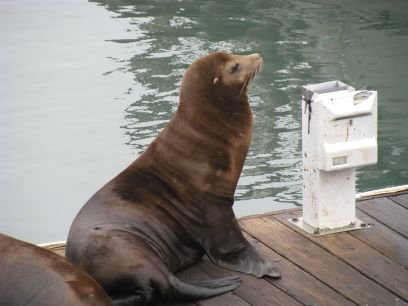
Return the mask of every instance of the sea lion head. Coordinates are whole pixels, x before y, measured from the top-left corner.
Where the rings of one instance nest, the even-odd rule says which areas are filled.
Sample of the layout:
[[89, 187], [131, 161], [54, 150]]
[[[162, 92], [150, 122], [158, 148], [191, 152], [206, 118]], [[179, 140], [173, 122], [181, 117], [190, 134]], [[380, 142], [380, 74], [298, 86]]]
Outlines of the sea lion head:
[[231, 101], [242, 100], [247, 101], [247, 88], [249, 83], [260, 70], [262, 66], [263, 60], [259, 54], [241, 55], [237, 55], [225, 52], [216, 52], [203, 57], [194, 62], [187, 70], [184, 75], [181, 87], [181, 96], [186, 94], [191, 97], [191, 90], [194, 89], [194, 95], [199, 95], [202, 97], [207, 97], [211, 100], [226, 100]]

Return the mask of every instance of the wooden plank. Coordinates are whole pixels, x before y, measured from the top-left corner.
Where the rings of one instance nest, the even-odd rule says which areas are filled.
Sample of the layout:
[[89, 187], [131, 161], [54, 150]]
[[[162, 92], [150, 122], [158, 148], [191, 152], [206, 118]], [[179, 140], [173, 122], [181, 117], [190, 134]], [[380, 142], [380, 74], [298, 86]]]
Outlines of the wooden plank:
[[286, 213], [290, 213], [294, 212], [299, 211], [303, 208], [299, 207], [293, 207], [295, 208], [290, 208], [276, 211], [266, 212], [264, 213], [251, 215], [245, 216], [240, 217], [239, 220], [250, 219], [256, 218], [260, 218], [264, 216], [268, 216], [277, 214]]
[[355, 305], [355, 304], [323, 283], [313, 276], [300, 268], [288, 260], [280, 256], [267, 246], [245, 233], [244, 233], [249, 242], [257, 248], [261, 252], [273, 260], [277, 259], [277, 263], [283, 274], [282, 278], [278, 280], [265, 279], [269, 281], [286, 293], [302, 303], [306, 305], [327, 305], [336, 306]]
[[343, 261], [283, 224], [276, 220], [270, 217], [262, 217], [264, 218], [242, 220], [241, 224], [248, 233], [281, 255], [329, 286], [355, 303], [363, 305], [367, 304], [378, 305], [394, 305], [398, 297], [375, 282], [371, 280]]
[[[355, 238], [347, 232], [337, 233], [338, 234], [315, 237], [311, 235], [306, 234], [308, 239], [321, 246], [328, 251], [357, 269], [364, 274], [382, 285], [403, 299], [408, 300], [408, 271], [395, 262], [391, 260], [374, 249], [368, 246], [363, 242]], [[275, 216], [283, 224], [293, 229], [303, 235], [304, 231], [286, 220], [292, 216], [287, 214]], [[370, 229], [365, 229], [368, 234]]]
[[358, 210], [357, 215], [358, 218], [371, 225], [370, 229], [352, 231], [348, 232], [354, 237], [374, 248], [387, 257], [408, 269], [408, 241], [401, 235], [384, 225], [380, 222], [370, 217], [363, 212]]
[[404, 236], [406, 238], [408, 238], [408, 228], [407, 224], [408, 216], [408, 210], [387, 198], [373, 198], [373, 199], [362, 201], [357, 202], [357, 208], [361, 210], [370, 216], [384, 224], [390, 228]]
[[208, 260], [203, 260], [196, 266], [201, 270], [215, 278], [225, 277], [227, 275], [240, 275], [242, 283], [241, 286], [234, 290], [234, 293], [249, 304], [255, 306], [281, 305], [300, 306], [301, 304], [291, 297], [265, 280], [256, 278], [256, 277], [224, 269], [215, 265]]
[[389, 199], [390, 199], [395, 202], [403, 206], [408, 209], [408, 193], [398, 195], [389, 197]]

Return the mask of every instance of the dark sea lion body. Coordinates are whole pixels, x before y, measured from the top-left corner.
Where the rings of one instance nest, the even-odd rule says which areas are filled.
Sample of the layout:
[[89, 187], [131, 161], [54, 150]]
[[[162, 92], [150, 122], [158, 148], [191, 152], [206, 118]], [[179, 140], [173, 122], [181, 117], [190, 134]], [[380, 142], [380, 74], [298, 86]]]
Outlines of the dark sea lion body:
[[142, 305], [157, 298], [203, 298], [236, 288], [240, 284], [236, 278], [217, 280], [190, 285], [179, 281], [171, 274], [198, 262], [205, 253], [215, 263], [223, 267], [261, 277], [265, 275], [280, 277], [275, 265], [253, 248], [243, 236], [233, 212], [234, 193], [250, 144], [252, 128], [252, 114], [246, 93], [248, 83], [260, 68], [262, 61], [260, 55], [240, 56], [219, 52], [202, 58], [192, 64], [183, 77], [178, 110], [168, 124], [141, 156], [126, 169], [97, 192], [82, 208], [71, 227], [65, 257], [84, 269], [98, 281], [110, 295], [115, 296], [118, 305], [126, 305], [126, 301], [134, 301], [134, 305]]
[[95, 280], [60, 256], [49, 251], [28, 243], [0, 234], [0, 305], [15, 306], [53, 306], [57, 305], [62, 306], [106, 306], [113, 305], [109, 297]]

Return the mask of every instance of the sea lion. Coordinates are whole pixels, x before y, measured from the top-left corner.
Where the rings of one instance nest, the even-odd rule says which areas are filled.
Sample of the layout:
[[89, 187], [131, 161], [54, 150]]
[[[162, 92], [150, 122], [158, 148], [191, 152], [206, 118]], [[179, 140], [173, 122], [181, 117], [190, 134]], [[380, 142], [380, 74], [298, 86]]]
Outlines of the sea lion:
[[47, 250], [2, 234], [0, 234], [0, 304], [10, 306], [24, 305], [31, 306], [52, 306], [56, 305], [67, 306], [111, 306], [113, 305], [109, 297], [95, 280], [72, 264], [68, 262], [62, 257]]
[[260, 277], [267, 275], [274, 277], [281, 276], [276, 265], [250, 245], [242, 234], [232, 209], [235, 189], [250, 145], [252, 125], [252, 113], [247, 96], [247, 87], [250, 81], [261, 68], [262, 58], [257, 54], [242, 56], [221, 52], [217, 52], [196, 60], [186, 71], [181, 84], [179, 105], [175, 115], [140, 157], [103, 187], [85, 204], [76, 217], [69, 232], [65, 257], [91, 274], [113, 298], [116, 305], [143, 305], [155, 299], [187, 298], [194, 299], [207, 297], [231, 290], [240, 285], [237, 277], [188, 284], [180, 281], [172, 273], [198, 262], [205, 253], [216, 265]]

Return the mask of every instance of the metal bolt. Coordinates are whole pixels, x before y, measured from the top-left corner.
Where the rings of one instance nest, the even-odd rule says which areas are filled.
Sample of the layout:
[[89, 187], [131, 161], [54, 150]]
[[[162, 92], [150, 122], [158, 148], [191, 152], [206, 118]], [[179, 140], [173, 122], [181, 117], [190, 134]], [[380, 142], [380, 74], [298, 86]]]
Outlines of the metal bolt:
[[317, 227], [317, 229], [314, 229], [313, 234], [317, 235], [318, 233], [319, 235], [320, 231]]
[[298, 222], [298, 218], [297, 217], [293, 217], [295, 218], [292, 218], [293, 223], [294, 222]]
[[360, 226], [362, 227], [366, 227], [368, 225], [365, 223], [361, 223]]

